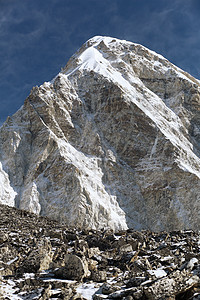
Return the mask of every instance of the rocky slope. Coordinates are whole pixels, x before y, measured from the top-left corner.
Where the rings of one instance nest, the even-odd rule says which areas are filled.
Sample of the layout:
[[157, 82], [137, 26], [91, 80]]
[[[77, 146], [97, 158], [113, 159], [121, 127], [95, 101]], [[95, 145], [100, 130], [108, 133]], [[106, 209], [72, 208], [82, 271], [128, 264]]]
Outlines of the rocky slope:
[[200, 170], [200, 85], [198, 81], [172, 64], [164, 58], [140, 45], [107, 37], [95, 37], [86, 42], [69, 61], [65, 68], [50, 82], [45, 82], [42, 86], [33, 88], [21, 109], [6, 121], [0, 130], [0, 202], [59, 220], [64, 220], [69, 224], [93, 229], [110, 228], [117, 230], [126, 229], [131, 226], [136, 229], [169, 230], [189, 228], [200, 229]]
[[138, 232], [131, 229], [114, 233], [110, 230], [86, 230], [69, 228], [64, 224], [20, 210], [6, 206], [0, 204], [0, 299], [20, 300], [75, 299], [89, 299], [99, 300], [103, 299], [152, 300], [160, 299], [177, 300], [200, 300], [200, 235], [192, 230], [184, 231], [162, 232], [158, 233], [147, 231]]

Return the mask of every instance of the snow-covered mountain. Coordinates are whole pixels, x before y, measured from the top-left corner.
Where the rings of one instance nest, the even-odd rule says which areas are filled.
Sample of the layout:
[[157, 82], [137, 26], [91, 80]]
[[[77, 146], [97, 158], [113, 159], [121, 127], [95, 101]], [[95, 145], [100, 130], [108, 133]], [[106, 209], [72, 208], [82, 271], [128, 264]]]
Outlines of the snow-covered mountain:
[[109, 227], [117, 230], [132, 227], [136, 229], [169, 230], [188, 228], [200, 229], [200, 85], [199, 81], [172, 64], [162, 56], [140, 45], [108, 37], [97, 36], [89, 40], [77, 51], [58, 75], [50, 82], [46, 82], [39, 87], [34, 87], [21, 109], [6, 121], [0, 129], [0, 202], [63, 221], [67, 221], [69, 225], [82, 226], [99, 229]]

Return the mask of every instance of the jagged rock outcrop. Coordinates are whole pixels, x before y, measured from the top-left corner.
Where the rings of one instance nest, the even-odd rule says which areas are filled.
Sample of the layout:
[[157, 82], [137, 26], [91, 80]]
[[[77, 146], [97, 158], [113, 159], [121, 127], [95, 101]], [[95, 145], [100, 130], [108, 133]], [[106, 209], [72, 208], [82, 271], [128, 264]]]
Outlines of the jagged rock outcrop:
[[66, 222], [71, 225], [93, 228], [110, 228], [117, 230], [133, 227], [137, 229], [168, 230], [189, 228], [200, 229], [200, 170], [200, 82], [175, 66], [161, 56], [140, 45], [107, 37], [95, 37], [86, 42], [70, 60], [66, 66], [53, 80], [33, 89], [20, 110], [6, 121], [0, 130], [0, 159], [2, 166], [0, 173], [2, 185], [0, 190], [1, 202]]
[[200, 298], [200, 234], [192, 230], [154, 233], [150, 231], [137, 231], [130, 229], [115, 233], [111, 230], [98, 231], [90, 229], [69, 228], [64, 224], [20, 210], [6, 206], [0, 204], [0, 299], [20, 300], [33, 299], [43, 300], [52, 299], [63, 299], [68, 300], [79, 299], [98, 300], [103, 299], [152, 300], [157, 299], [196, 300]]

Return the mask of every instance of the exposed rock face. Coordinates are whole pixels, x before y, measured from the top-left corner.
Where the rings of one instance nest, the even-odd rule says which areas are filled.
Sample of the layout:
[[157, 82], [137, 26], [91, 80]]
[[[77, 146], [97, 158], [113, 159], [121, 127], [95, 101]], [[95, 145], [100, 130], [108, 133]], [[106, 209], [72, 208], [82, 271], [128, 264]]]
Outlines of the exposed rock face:
[[131, 229], [114, 233], [110, 230], [98, 231], [90, 229], [80, 230], [70, 228], [55, 221], [13, 208], [0, 205], [0, 233], [0, 299], [36, 299], [40, 300], [55, 299], [63, 299], [67, 300], [80, 299], [97, 300], [102, 299], [151, 300], [158, 299], [195, 300], [200, 299], [200, 235], [192, 230], [154, 233], [149, 231], [139, 232]]
[[2, 165], [0, 172], [3, 184], [0, 190], [1, 202], [60, 220], [65, 220], [71, 225], [94, 228], [112, 228], [116, 230], [132, 227], [137, 229], [168, 230], [189, 228], [200, 229], [200, 170], [200, 82], [170, 63], [164, 58], [140, 45], [105, 37], [95, 37], [87, 42], [70, 60], [62, 71], [53, 81], [32, 89], [22, 108], [5, 122], [0, 131], [0, 158]]

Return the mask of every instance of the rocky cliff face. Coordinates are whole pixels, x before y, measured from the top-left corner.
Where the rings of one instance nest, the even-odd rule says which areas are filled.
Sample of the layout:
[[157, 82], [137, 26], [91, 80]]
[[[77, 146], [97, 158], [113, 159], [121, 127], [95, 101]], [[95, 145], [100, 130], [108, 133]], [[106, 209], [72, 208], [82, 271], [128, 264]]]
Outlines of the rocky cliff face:
[[59, 220], [67, 221], [68, 224], [99, 229], [109, 227], [116, 230], [132, 227], [136, 229], [168, 230], [189, 228], [200, 229], [200, 186], [200, 82], [170, 63], [164, 58], [140, 45], [107, 37], [95, 37], [86, 42], [70, 60], [64, 69], [50, 82], [45, 82], [42, 86], [33, 88], [21, 109], [6, 121], [0, 130], [0, 171], [1, 181], [0, 191], [1, 203], [27, 210]]

